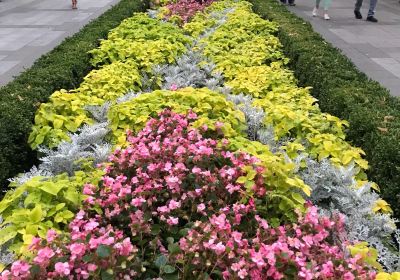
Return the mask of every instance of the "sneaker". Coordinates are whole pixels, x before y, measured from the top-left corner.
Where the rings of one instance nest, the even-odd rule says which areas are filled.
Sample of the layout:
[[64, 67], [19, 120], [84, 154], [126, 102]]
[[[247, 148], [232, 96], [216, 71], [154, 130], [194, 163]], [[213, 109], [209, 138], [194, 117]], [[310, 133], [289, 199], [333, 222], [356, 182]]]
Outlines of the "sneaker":
[[289, 6], [296, 6], [296, 4], [294, 3], [289, 3]]
[[356, 11], [356, 9], [354, 12], [356, 20], [357, 19], [362, 19], [362, 15], [361, 15], [360, 11]]
[[379, 21], [373, 16], [368, 16], [366, 20], [372, 22], [376, 23]]
[[330, 18], [328, 14], [326, 12], [324, 15], [324, 19], [326, 20], [330, 20]]
[[318, 15], [318, 9], [316, 8], [314, 8], [312, 12], [312, 16], [315, 17]]

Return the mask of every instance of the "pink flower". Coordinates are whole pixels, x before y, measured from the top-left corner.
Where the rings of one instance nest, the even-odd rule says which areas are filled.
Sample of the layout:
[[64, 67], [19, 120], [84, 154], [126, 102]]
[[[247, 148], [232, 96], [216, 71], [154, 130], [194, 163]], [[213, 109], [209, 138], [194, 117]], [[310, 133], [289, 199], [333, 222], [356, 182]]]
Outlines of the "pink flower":
[[57, 234], [55, 230], [51, 229], [49, 230], [48, 231], [46, 237], [47, 240], [50, 244], [57, 236]]
[[344, 280], [353, 280], [355, 279], [354, 275], [350, 272], [346, 272], [343, 277]]
[[170, 216], [167, 220], [167, 223], [170, 225], [174, 225], [178, 224], [179, 218], [175, 218]]
[[214, 249], [218, 255], [219, 255], [225, 252], [225, 248], [227, 248], [221, 243], [223, 242], [219, 242], [219, 243], [215, 245]]
[[133, 198], [131, 202], [131, 206], [132, 205], [136, 207], [139, 207], [145, 202], [147, 201], [143, 198], [141, 197], [135, 197], [137, 198]]
[[89, 263], [91, 264], [88, 264], [88, 270], [89, 272], [93, 272], [97, 269], [97, 265], [93, 264]]
[[17, 260], [19, 261], [14, 262], [11, 267], [11, 274], [16, 277], [21, 276], [26, 276], [29, 271], [30, 267], [31, 267], [28, 263], [21, 261]]
[[248, 274], [248, 272], [244, 269], [240, 269], [238, 273], [238, 275], [240, 279], [244, 279]]
[[72, 255], [78, 256], [82, 256], [85, 252], [86, 251], [85, 246], [84, 244], [80, 243], [75, 243], [71, 245], [70, 245], [69, 249], [70, 249]]
[[34, 262], [39, 263], [37, 264], [42, 264], [47, 263], [49, 259], [53, 257], [55, 254], [53, 250], [48, 247], [44, 247], [44, 248], [38, 250], [37, 256], [34, 258]]
[[175, 84], [171, 84], [170, 89], [172, 91], [176, 91], [178, 88], [179, 87]]
[[55, 271], [59, 274], [63, 276], [67, 276], [70, 275], [71, 272], [70, 267], [68, 263], [57, 262], [55, 265]]
[[200, 212], [204, 211], [205, 209], [206, 208], [204, 203], [202, 203], [197, 206], [197, 211]]
[[179, 208], [181, 205], [181, 203], [174, 200], [171, 200], [169, 203], [168, 207], [171, 211], [172, 210]]

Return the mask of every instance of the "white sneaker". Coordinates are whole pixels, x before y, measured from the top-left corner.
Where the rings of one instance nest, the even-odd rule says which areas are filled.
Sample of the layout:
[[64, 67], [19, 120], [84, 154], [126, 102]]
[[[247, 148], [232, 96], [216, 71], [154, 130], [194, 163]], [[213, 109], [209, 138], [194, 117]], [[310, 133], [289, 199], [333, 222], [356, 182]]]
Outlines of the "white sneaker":
[[330, 20], [330, 18], [328, 14], [326, 12], [324, 15], [324, 19], [326, 20]]
[[315, 17], [316, 17], [318, 13], [318, 9], [316, 8], [314, 8], [312, 12], [312, 16]]

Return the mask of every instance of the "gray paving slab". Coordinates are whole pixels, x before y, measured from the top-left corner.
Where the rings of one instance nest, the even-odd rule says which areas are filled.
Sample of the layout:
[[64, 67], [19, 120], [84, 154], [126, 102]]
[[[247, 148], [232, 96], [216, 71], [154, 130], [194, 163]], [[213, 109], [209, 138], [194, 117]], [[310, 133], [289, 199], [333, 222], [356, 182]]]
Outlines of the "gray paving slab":
[[114, 5], [120, 0], [78, 0], [78, 10], [71, 10], [71, 0], [2, 0], [0, 3], [0, 86], [5, 85], [23, 70], [31, 66], [35, 60], [55, 47], [64, 39], [80, 30], [86, 24], [91, 20], [97, 17]]
[[287, 8], [311, 23], [315, 31], [321, 34], [326, 40], [339, 49], [352, 60], [359, 69], [367, 74], [370, 78], [379, 82], [390, 90], [391, 94], [395, 96], [400, 96], [400, 4], [398, 0], [378, 0], [378, 4], [376, 10], [376, 16], [380, 22], [377, 23], [371, 23], [364, 20], [368, 9], [369, 1], [365, 0], [361, 11], [364, 17], [363, 21], [354, 18], [354, 0], [332, 0], [332, 7], [328, 10], [331, 20], [325, 21], [322, 17], [322, 10], [317, 18], [312, 17], [311, 13], [315, 3], [313, 0], [296, 0], [296, 6]]

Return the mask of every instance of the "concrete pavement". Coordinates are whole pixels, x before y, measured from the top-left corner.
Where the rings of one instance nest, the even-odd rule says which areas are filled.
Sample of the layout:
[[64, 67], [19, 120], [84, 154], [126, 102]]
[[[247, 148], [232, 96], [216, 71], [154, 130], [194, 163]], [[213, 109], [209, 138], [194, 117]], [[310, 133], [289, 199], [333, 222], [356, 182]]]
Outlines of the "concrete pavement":
[[71, 10], [71, 0], [2, 0], [0, 3], [0, 86], [4, 85], [11, 80], [16, 75], [26, 68], [32, 65], [35, 60], [55, 47], [65, 38], [75, 33], [91, 20], [97, 17], [112, 6], [116, 4], [120, 0], [78, 0], [78, 10]]
[[372, 23], [365, 21], [369, 5], [369, 1], [365, 0], [361, 10], [364, 20], [356, 20], [353, 13], [355, 0], [332, 0], [332, 6], [329, 11], [331, 21], [325, 21], [322, 17], [322, 9], [319, 17], [313, 18], [311, 14], [315, 4], [315, 0], [296, 0], [296, 7], [287, 7], [299, 16], [311, 23], [315, 31], [321, 34], [325, 39], [336, 47], [342, 50], [355, 64], [360, 70], [364, 72], [371, 78], [379, 82], [385, 87], [389, 89], [392, 95], [396, 96], [400, 96], [400, 5], [399, 0], [378, 0], [378, 4], [376, 10], [376, 16], [380, 22]]

